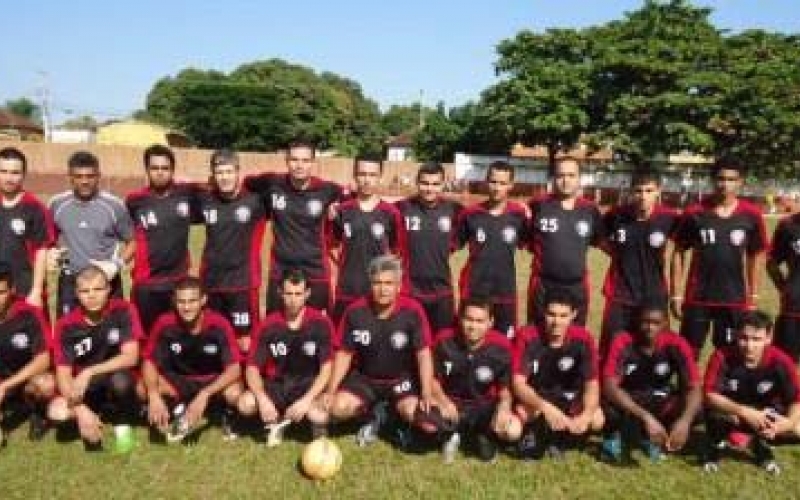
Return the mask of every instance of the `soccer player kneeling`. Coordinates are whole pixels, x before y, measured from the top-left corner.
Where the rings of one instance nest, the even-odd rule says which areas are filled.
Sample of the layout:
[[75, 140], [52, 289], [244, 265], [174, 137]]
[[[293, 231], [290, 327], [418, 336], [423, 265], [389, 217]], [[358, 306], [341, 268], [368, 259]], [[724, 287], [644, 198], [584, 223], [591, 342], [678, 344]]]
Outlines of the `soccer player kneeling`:
[[430, 411], [432, 400], [431, 386], [433, 366], [430, 349], [431, 339], [428, 323], [422, 308], [417, 302], [400, 294], [402, 283], [402, 263], [397, 257], [388, 255], [376, 257], [370, 262], [368, 270], [371, 286], [371, 296], [356, 301], [347, 308], [342, 319], [336, 341], [338, 349], [334, 357], [331, 379], [326, 390], [325, 400], [332, 418], [341, 421], [366, 416], [369, 421], [358, 431], [357, 444], [364, 446], [375, 441], [388, 416], [388, 406], [392, 405], [401, 419], [408, 424], [420, 422], [421, 415]]
[[56, 381], [59, 394], [51, 401], [48, 411], [49, 419], [58, 422], [75, 420], [87, 450], [98, 451], [102, 449], [102, 417], [108, 417], [116, 424], [130, 423], [136, 414], [135, 380], [132, 371], [139, 359], [139, 341], [142, 335], [138, 314], [129, 302], [111, 297], [111, 285], [107, 276], [100, 268], [92, 265], [79, 272], [75, 279], [79, 306], [58, 320], [55, 328], [53, 349], [56, 368]]
[[176, 283], [174, 294], [174, 311], [161, 316], [153, 327], [144, 355], [143, 376], [148, 406], [148, 419], [153, 426], [165, 433], [168, 441], [180, 441], [195, 428], [210, 407], [218, 411], [224, 439], [228, 441], [237, 437], [232, 428], [232, 409], [242, 393], [240, 355], [234, 331], [226, 318], [206, 307], [207, 296], [199, 279], [190, 276]]
[[240, 397], [238, 405], [240, 413], [247, 416], [258, 414], [268, 431], [267, 445], [271, 447], [281, 443], [283, 430], [291, 423], [307, 420], [312, 424], [312, 434], [314, 438], [326, 435], [328, 416], [321, 397], [330, 377], [331, 367], [331, 340], [333, 336], [332, 322], [322, 312], [305, 305], [313, 292], [308, 278], [301, 270], [286, 269], [278, 284], [279, 300], [282, 309], [269, 314], [255, 331], [248, 358], [245, 376], [249, 390]]
[[514, 359], [513, 389], [518, 402], [517, 412], [528, 427], [520, 443], [520, 452], [524, 459], [540, 459], [546, 451], [551, 458], [560, 459], [566, 446], [584, 438], [592, 431], [600, 431], [605, 420], [599, 406], [598, 358], [594, 338], [585, 328], [572, 324], [578, 312], [577, 299], [568, 292], [555, 288], [544, 295], [544, 324], [523, 328], [516, 340]]
[[749, 448], [756, 463], [770, 473], [777, 474], [781, 471], [774, 458], [770, 445], [776, 438], [797, 437], [800, 420], [800, 383], [794, 363], [786, 354], [770, 344], [772, 340], [772, 320], [765, 312], [754, 311], [743, 314], [734, 345], [717, 349], [710, 359], [705, 376], [706, 428], [708, 435], [708, 444], [704, 461], [704, 470], [715, 473], [719, 467], [720, 450], [726, 446]]
[[475, 298], [468, 298], [461, 301], [457, 328], [444, 330], [438, 335], [433, 349], [435, 377], [433, 385], [436, 405], [429, 414], [432, 428], [443, 441], [442, 449], [445, 462], [450, 463], [454, 460], [463, 435], [474, 442], [479, 458], [485, 461], [493, 461], [498, 453], [494, 437], [512, 443], [520, 438], [522, 426], [517, 416], [513, 413], [510, 387], [512, 347], [506, 336], [492, 329], [493, 319], [491, 301]]
[[0, 445], [5, 444], [2, 419], [5, 413], [14, 409], [26, 410], [30, 412], [29, 439], [38, 441], [44, 434], [46, 430], [43, 407], [54, 394], [55, 385], [53, 376], [47, 371], [50, 365], [50, 356], [48, 351], [50, 340], [50, 329], [40, 309], [26, 303], [24, 297], [16, 296], [11, 267], [3, 263], [0, 266]]
[[663, 451], [675, 452], [683, 448], [689, 436], [692, 424], [701, 409], [702, 395], [700, 378], [691, 347], [684, 338], [668, 330], [666, 300], [642, 304], [634, 314], [634, 329], [617, 335], [611, 344], [603, 369], [603, 411], [606, 417], [606, 434], [601, 450], [603, 458], [613, 462], [630, 461], [630, 450], [633, 445], [640, 446], [653, 461], [663, 458]]

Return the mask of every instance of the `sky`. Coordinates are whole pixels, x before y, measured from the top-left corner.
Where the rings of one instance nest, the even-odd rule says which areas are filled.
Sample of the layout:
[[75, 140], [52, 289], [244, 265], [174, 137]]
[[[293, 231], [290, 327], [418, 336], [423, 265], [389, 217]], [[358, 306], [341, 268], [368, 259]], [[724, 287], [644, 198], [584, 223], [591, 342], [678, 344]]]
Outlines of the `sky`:
[[[482, 90], [494, 82], [495, 45], [523, 29], [538, 31], [551, 27], [585, 27], [616, 19], [643, 4], [641, 0], [405, 0], [391, 3], [378, 0], [221, 0], [141, 0], [122, 2], [91, 0], [56, 1], [30, 0], [23, 2], [0, 0], [3, 15], [0, 24], [0, 102], [23, 96], [39, 101], [46, 87], [55, 123], [86, 114], [102, 119], [120, 118], [144, 107], [146, 95], [156, 81], [188, 67], [231, 71], [241, 64], [262, 59], [277, 58], [346, 76], [360, 83], [366, 95], [386, 109], [393, 104], [408, 104], [420, 100], [429, 106], [443, 100], [449, 107], [477, 98]], [[800, 33], [800, 9], [795, 0], [698, 0], [694, 3], [715, 9], [712, 20], [718, 28], [734, 30], [758, 28], [787, 33]]]

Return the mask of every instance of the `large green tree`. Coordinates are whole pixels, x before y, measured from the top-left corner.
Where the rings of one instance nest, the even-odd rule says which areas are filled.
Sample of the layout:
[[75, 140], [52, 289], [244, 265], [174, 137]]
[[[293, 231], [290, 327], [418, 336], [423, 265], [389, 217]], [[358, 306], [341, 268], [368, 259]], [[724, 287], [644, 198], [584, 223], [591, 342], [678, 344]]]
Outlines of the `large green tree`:
[[13, 99], [6, 101], [3, 107], [15, 114], [26, 118], [37, 124], [42, 124], [42, 115], [40, 106], [30, 99], [25, 97], [21, 97], [19, 98]]

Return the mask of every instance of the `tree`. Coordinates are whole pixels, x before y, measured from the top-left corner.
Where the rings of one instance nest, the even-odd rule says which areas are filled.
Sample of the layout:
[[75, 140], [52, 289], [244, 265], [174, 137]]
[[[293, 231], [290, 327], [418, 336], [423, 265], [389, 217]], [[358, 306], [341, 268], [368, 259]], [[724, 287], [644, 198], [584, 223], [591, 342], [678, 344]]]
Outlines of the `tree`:
[[42, 115], [40, 106], [31, 100], [25, 97], [9, 100], [5, 102], [4, 107], [11, 112], [15, 114], [26, 118], [37, 124], [42, 124]]
[[404, 133], [414, 131], [419, 128], [424, 121], [426, 115], [434, 111], [430, 108], [421, 106], [419, 103], [408, 105], [393, 105], [382, 115], [381, 120], [382, 130], [389, 136], [397, 136]]
[[98, 128], [100, 124], [94, 117], [88, 115], [85, 115], [67, 120], [60, 125], [60, 128], [68, 130], [94, 130]]
[[421, 161], [431, 161], [448, 162], [452, 161], [459, 141], [463, 135], [463, 131], [449, 116], [444, 104], [440, 102], [435, 109], [426, 115], [424, 126], [416, 132], [414, 139], [414, 145], [415, 157]]

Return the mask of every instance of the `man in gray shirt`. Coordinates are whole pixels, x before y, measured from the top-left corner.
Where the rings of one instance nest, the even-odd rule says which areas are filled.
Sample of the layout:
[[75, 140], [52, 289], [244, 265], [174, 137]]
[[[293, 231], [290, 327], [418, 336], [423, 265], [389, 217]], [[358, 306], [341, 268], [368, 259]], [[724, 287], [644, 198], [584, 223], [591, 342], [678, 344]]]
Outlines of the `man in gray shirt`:
[[68, 174], [72, 189], [53, 197], [50, 206], [58, 238], [58, 248], [54, 253], [60, 269], [56, 314], [60, 317], [78, 305], [75, 289], [75, 275], [85, 268], [94, 265], [102, 269], [111, 282], [113, 296], [122, 297], [122, 284], [120, 272], [133, 257], [134, 247], [133, 241], [134, 237], [133, 224], [122, 201], [113, 195], [99, 189], [100, 169], [98, 158], [89, 152], [80, 151], [73, 154], [68, 161]]

